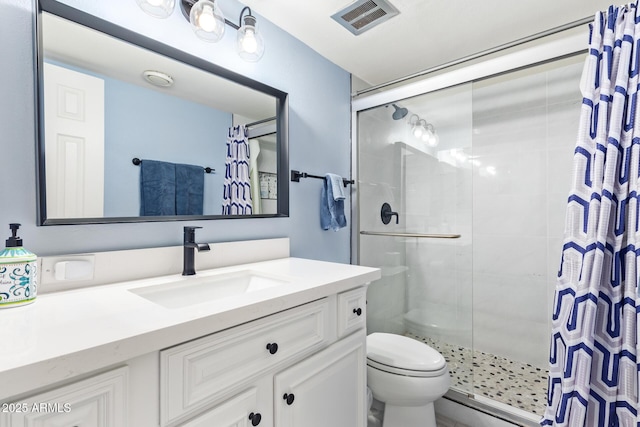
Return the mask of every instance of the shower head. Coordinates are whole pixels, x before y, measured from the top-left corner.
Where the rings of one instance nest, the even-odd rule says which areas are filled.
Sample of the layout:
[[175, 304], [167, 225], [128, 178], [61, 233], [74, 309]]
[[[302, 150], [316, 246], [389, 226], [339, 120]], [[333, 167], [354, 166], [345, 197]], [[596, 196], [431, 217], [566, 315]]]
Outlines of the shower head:
[[392, 113], [392, 118], [395, 120], [399, 120], [405, 117], [408, 113], [408, 109], [399, 107], [395, 104], [392, 104], [395, 110], [393, 114]]

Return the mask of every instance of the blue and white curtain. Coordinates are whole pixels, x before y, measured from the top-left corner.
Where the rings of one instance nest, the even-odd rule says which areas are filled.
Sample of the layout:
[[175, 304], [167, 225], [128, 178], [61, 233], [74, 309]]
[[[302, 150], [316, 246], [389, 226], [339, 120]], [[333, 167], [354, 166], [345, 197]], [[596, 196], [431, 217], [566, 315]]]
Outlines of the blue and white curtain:
[[253, 213], [252, 206], [250, 176], [250, 153], [248, 140], [245, 127], [241, 126], [237, 126], [229, 129], [227, 141], [227, 153], [225, 167], [225, 176], [224, 183], [222, 215], [247, 215]]
[[636, 3], [627, 7], [610, 7], [608, 12], [597, 13], [591, 26], [589, 48], [581, 83], [583, 98], [578, 138], [574, 156], [574, 169], [572, 189], [568, 202], [562, 260], [554, 299], [547, 409], [540, 425], [569, 426], [640, 426], [638, 414], [638, 313], [640, 306], [638, 295], [638, 261], [640, 254], [639, 208], [640, 186], [640, 131], [637, 108], [640, 29]]

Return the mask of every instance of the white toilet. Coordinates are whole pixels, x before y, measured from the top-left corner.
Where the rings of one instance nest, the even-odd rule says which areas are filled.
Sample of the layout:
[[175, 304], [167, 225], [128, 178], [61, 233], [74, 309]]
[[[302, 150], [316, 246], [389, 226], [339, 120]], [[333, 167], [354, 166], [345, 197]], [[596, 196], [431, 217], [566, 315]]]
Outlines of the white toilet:
[[446, 361], [440, 353], [426, 344], [404, 336], [385, 333], [373, 333], [367, 336], [367, 381], [375, 399], [385, 404], [382, 427], [436, 427], [434, 401], [444, 395], [449, 388], [451, 382]]

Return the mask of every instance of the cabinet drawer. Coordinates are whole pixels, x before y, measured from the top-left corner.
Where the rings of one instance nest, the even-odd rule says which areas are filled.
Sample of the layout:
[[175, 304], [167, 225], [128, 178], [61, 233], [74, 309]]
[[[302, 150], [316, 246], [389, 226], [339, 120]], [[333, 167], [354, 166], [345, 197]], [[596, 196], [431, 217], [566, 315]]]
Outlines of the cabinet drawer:
[[366, 287], [362, 287], [338, 294], [338, 337], [341, 338], [361, 328], [365, 327], [366, 323]]
[[43, 427], [84, 426], [105, 427], [123, 427], [128, 425], [126, 408], [128, 368], [124, 367], [65, 386], [9, 404], [7, 408], [11, 410], [11, 414], [0, 414], [0, 427], [10, 427], [36, 426]]
[[266, 371], [295, 358], [301, 358], [326, 345], [329, 340], [333, 338], [329, 331], [332, 324], [329, 301], [324, 299], [271, 316], [162, 351], [161, 356], [161, 422], [163, 426], [173, 424], [200, 409], [224, 398], [240, 390]]

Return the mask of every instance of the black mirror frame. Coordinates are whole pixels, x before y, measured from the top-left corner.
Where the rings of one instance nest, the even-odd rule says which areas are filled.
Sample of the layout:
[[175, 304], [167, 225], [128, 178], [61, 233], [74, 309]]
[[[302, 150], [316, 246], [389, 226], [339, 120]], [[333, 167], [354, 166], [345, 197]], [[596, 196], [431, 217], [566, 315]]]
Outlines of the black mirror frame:
[[[241, 219], [289, 217], [289, 182], [288, 178], [289, 162], [288, 121], [288, 94], [275, 88], [254, 80], [162, 43], [54, 0], [35, 0], [36, 5], [35, 24], [36, 101], [37, 157], [37, 211], [39, 225], [70, 225], [89, 224], [208, 220], [219, 219]], [[160, 216], [118, 217], [47, 219], [46, 204], [45, 142], [44, 131], [43, 91], [43, 60], [44, 56], [41, 30], [42, 12], [50, 13], [122, 40], [219, 76], [276, 98], [277, 165], [278, 186], [277, 214], [241, 215]]]

